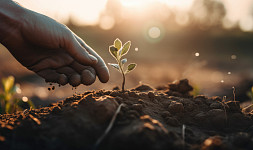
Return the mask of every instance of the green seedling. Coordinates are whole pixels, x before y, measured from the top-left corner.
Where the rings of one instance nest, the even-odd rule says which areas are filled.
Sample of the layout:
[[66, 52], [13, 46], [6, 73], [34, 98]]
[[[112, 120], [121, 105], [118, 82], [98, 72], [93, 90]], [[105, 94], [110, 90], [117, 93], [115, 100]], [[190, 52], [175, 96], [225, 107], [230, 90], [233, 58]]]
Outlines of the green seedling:
[[250, 91], [247, 92], [247, 96], [251, 99], [253, 105], [253, 86], [252, 86]]
[[125, 75], [130, 72], [136, 68], [137, 64], [133, 63], [131, 63], [128, 65], [126, 70], [124, 72], [124, 64], [127, 62], [127, 58], [122, 59], [123, 56], [127, 54], [130, 48], [131, 44], [130, 40], [123, 45], [122, 44], [122, 43], [118, 38], [114, 41], [114, 45], [109, 46], [109, 51], [112, 56], [116, 59], [117, 63], [117, 64], [112, 63], [108, 63], [109, 65], [113, 67], [117, 70], [122, 74], [123, 81], [122, 82], [122, 92], [124, 92], [125, 80]]
[[12, 76], [8, 76], [10, 77], [4, 78], [2, 79], [3, 93], [0, 93], [0, 113], [12, 113], [18, 110], [23, 110], [22, 106], [27, 105], [30, 107], [34, 108], [34, 107], [33, 103], [29, 100], [25, 102], [18, 98], [16, 98], [17, 89], [19, 89], [19, 87], [16, 83], [15, 85], [15, 78]]
[[196, 96], [200, 95], [200, 89], [196, 84], [195, 86], [194, 84], [193, 89], [190, 93], [191, 95], [195, 97]]

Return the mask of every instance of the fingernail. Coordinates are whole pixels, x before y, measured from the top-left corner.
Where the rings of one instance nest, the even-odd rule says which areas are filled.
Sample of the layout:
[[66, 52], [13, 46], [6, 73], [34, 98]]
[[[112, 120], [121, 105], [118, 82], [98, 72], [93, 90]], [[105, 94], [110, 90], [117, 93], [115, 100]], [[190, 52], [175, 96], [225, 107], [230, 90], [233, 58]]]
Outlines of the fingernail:
[[91, 62], [96, 62], [97, 64], [98, 60], [96, 57], [95, 57], [89, 54], [89, 58], [93, 61]]

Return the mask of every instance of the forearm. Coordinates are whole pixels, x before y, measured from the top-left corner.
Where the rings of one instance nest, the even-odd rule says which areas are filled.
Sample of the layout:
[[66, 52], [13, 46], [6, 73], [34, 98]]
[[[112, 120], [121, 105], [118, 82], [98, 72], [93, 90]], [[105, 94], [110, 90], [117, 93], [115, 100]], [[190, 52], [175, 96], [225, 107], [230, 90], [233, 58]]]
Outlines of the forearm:
[[4, 44], [4, 41], [8, 38], [14, 36], [22, 25], [23, 21], [25, 17], [25, 9], [16, 3], [11, 0], [0, 0], [0, 43]]

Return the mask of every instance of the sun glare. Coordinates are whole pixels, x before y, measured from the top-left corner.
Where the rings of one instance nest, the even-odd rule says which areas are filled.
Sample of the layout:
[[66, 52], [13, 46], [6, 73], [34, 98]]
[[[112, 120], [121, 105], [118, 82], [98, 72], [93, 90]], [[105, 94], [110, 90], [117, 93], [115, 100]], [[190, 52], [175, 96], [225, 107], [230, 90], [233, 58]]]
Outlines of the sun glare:
[[121, 4], [126, 7], [136, 7], [136, 8], [149, 6], [150, 3], [158, 2], [168, 5], [170, 7], [178, 7], [186, 9], [191, 6], [194, 0], [120, 0]]

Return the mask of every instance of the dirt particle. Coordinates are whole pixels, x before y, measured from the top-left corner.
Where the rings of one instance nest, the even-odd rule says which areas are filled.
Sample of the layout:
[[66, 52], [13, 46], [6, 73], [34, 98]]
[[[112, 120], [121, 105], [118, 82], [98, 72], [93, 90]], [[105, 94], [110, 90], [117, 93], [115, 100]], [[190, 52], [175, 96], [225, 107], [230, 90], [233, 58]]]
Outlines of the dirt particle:
[[182, 103], [176, 101], [172, 101], [169, 106], [168, 109], [170, 110], [168, 111], [174, 114], [176, 113], [180, 113], [184, 111], [184, 107]]
[[52, 113], [56, 114], [60, 112], [61, 110], [62, 109], [58, 106], [57, 106], [52, 109]]
[[115, 86], [115, 88], [114, 86], [112, 90], [119, 90], [121, 89], [117, 86]]
[[154, 99], [155, 97], [154, 93], [152, 92], [148, 92], [148, 96], [150, 99]]
[[50, 89], [52, 88], [48, 88], [48, 91], [52, 90]]
[[137, 91], [144, 92], [150, 91], [152, 91], [155, 90], [148, 85], [144, 84], [143, 84], [138, 86], [134, 89]]
[[144, 107], [140, 104], [133, 104], [132, 106], [132, 110], [133, 109], [137, 111], [140, 112], [142, 111], [142, 107]]
[[129, 92], [129, 96], [132, 97], [137, 97], [139, 96], [135, 93], [137, 92]]
[[173, 126], [178, 127], [176, 126], [180, 126], [180, 124], [178, 120], [174, 117], [168, 117], [165, 119], [167, 124]]
[[138, 103], [143, 104], [145, 103], [142, 99], [138, 99]]
[[180, 80], [179, 82], [171, 84], [168, 85], [170, 90], [173, 91], [178, 92], [184, 94], [189, 94], [189, 92], [193, 90], [192, 86], [190, 84], [189, 86], [189, 81], [186, 79], [182, 79], [184, 80]]
[[139, 117], [141, 115], [135, 110], [130, 110], [127, 112], [131, 119], [134, 119]]
[[240, 104], [238, 102], [230, 101], [228, 102], [227, 102], [224, 104], [228, 107], [228, 111], [231, 112], [241, 112]]
[[210, 137], [203, 142], [203, 145], [201, 149], [204, 150], [208, 150], [223, 149], [228, 149], [224, 147], [222, 139], [220, 136], [212, 136], [214, 137]]
[[0, 142], [4, 142], [5, 141], [5, 137], [4, 136], [0, 136]]
[[227, 115], [223, 109], [213, 109], [209, 111], [208, 110], [207, 115], [209, 123], [209, 125], [213, 125], [211, 126], [221, 129], [225, 127], [226, 126], [227, 116]]
[[54, 87], [53, 85], [52, 90], [55, 90], [55, 86]]
[[163, 118], [170, 117], [173, 115], [168, 111], [163, 111], [165, 112], [161, 112], [163, 113], [161, 114]]

